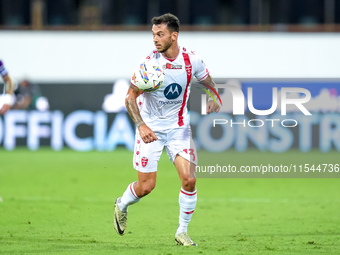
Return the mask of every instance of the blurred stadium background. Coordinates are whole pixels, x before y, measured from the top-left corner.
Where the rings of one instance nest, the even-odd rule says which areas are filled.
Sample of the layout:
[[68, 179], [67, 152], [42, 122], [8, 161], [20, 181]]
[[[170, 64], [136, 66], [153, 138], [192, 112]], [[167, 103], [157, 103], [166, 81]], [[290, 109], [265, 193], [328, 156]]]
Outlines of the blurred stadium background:
[[[200, 100], [191, 101], [193, 134], [198, 147], [205, 153], [217, 153], [231, 165], [274, 164], [339, 164], [340, 138], [340, 73], [339, 69], [340, 49], [340, 0], [171, 0], [167, 1], [147, 0], [0, 0], [0, 58], [17, 83], [27, 80], [38, 88], [32, 97], [32, 103], [28, 108], [13, 110], [0, 118], [0, 253], [75, 253], [108, 254], [117, 252], [134, 255], [139, 248], [146, 254], [181, 253], [172, 246], [173, 228], [177, 223], [177, 197], [179, 185], [175, 171], [164, 154], [161, 160], [158, 186], [152, 195], [131, 212], [130, 232], [122, 239], [116, 238], [111, 225], [112, 202], [136, 176], [132, 166], [132, 153], [134, 138], [134, 127], [124, 107], [124, 99], [131, 75], [141, 59], [153, 49], [150, 20], [154, 16], [169, 12], [178, 16], [182, 25], [178, 43], [195, 50], [201, 55], [216, 82], [223, 86], [227, 84], [240, 87], [246, 96], [247, 87], [254, 87], [254, 106], [258, 109], [270, 109], [272, 87], [303, 87], [311, 92], [312, 97], [309, 109], [313, 115], [310, 119], [295, 109], [289, 109], [286, 118], [299, 120], [297, 128], [257, 129], [248, 128], [220, 129], [215, 135], [210, 132], [201, 132], [209, 119], [200, 115]], [[196, 218], [192, 223], [193, 237], [202, 247], [192, 253], [266, 254], [273, 252], [295, 254], [337, 254], [339, 248], [339, 179], [203, 179], [199, 180], [201, 200], [198, 204]], [[226, 102], [222, 112], [224, 118], [232, 118], [230, 96], [223, 89], [219, 91]], [[201, 91], [193, 88], [191, 97], [200, 98]], [[261, 118], [251, 115], [246, 107], [247, 118]], [[159, 203], [159, 211], [149, 209]], [[155, 228], [159, 221], [165, 228]], [[267, 118], [280, 118], [274, 114]]]
[[[333, 148], [340, 150], [339, 138], [334, 134], [340, 130], [339, 117], [340, 105], [339, 72], [338, 67], [340, 36], [337, 32], [340, 27], [340, 1], [334, 0], [291, 1], [287, 0], [231, 0], [193, 1], [159, 1], [151, 0], [145, 1], [85, 0], [71, 1], [15, 0], [9, 1], [1, 0], [0, 5], [0, 23], [1, 57], [11, 76], [18, 82], [26, 80], [39, 86], [39, 93], [34, 94], [29, 110], [41, 109], [46, 111], [13, 111], [0, 119], [0, 143], [7, 151], [22, 145], [34, 150], [43, 145], [58, 150], [67, 147], [77, 150], [114, 150], [118, 145], [132, 150], [134, 128], [125, 111], [123, 98], [133, 71], [140, 61], [153, 47], [149, 24], [151, 17], [167, 12], [177, 14], [182, 24], [179, 43], [195, 50], [202, 56], [216, 81], [221, 84], [235, 83], [246, 92], [247, 87], [263, 88], [269, 99], [272, 87], [302, 86], [312, 91], [314, 120], [302, 125], [304, 138], [295, 131], [293, 136], [287, 137], [292, 145], [271, 151], [284, 151], [296, 146], [307, 152], [313, 146], [325, 152]], [[269, 108], [271, 101], [263, 101], [262, 92], [255, 94], [254, 103], [263, 110]], [[319, 125], [332, 134], [319, 146]], [[319, 114], [332, 114], [332, 121], [323, 125]], [[254, 141], [256, 134], [250, 134], [250, 147]], [[236, 145], [232, 147], [245, 149], [245, 145]], [[266, 149], [269, 145], [261, 145], [257, 148]], [[231, 107], [225, 106], [225, 113]]]
[[16, 0], [10, 1], [2, 0], [0, 6], [1, 18], [0, 22], [3, 29], [61, 30], [76, 29], [128, 30], [143, 30], [148, 29], [150, 19], [154, 16], [167, 12], [175, 13], [181, 21], [184, 30], [210, 30], [267, 31], [338, 31], [340, 21], [340, 7], [338, 0], [311, 0], [307, 2], [302, 0], [211, 0], [208, 5], [205, 0], [171, 0], [167, 1], [147, 0], [131, 0], [127, 1], [113, 0], [76, 0], [72, 1], [64, 0], [57, 1], [41, 0]]

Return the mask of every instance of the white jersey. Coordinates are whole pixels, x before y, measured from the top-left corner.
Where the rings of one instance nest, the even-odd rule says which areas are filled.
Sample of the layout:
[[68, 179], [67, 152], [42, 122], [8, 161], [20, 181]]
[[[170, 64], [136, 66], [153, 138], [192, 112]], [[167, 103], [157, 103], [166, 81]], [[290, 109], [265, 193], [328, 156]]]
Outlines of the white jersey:
[[[137, 99], [137, 103], [139, 107], [141, 116], [146, 124], [154, 131], [159, 131], [171, 128], [174, 128], [189, 124], [187, 104], [190, 93], [191, 81], [193, 75], [200, 81], [205, 79], [208, 76], [209, 72], [201, 58], [194, 52], [181, 47], [180, 48], [180, 52], [176, 59], [168, 59], [156, 50], [149, 54], [146, 59], [152, 59], [164, 70], [165, 76], [164, 82], [158, 90], [151, 92], [143, 92]], [[132, 78], [131, 83], [135, 85]]]

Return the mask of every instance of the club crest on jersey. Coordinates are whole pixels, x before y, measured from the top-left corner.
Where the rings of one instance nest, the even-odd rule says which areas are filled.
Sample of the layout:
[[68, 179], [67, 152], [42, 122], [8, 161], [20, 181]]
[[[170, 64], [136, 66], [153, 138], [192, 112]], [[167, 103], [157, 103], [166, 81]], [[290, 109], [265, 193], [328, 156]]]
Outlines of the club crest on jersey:
[[163, 70], [168, 69], [182, 69], [182, 65], [176, 65], [168, 63], [167, 62], [164, 66], [163, 64]]
[[148, 162], [148, 158], [144, 156], [143, 158], [142, 156], [141, 163], [144, 168], [145, 166], [146, 168], [146, 166]]
[[164, 96], [168, 99], [170, 100], [175, 99], [179, 97], [182, 91], [182, 87], [178, 84], [176, 83], [172, 83], [165, 88], [164, 92]]

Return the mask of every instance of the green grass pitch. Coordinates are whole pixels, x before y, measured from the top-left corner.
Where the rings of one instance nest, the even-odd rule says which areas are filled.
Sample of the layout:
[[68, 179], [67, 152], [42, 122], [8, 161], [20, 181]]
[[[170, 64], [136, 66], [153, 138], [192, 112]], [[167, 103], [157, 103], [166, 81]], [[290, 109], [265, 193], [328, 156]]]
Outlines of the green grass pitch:
[[[208, 178], [198, 178], [198, 203], [189, 228], [189, 234], [199, 247], [181, 247], [175, 245], [174, 236], [178, 222], [178, 197], [180, 184], [176, 171], [164, 152], [159, 164], [158, 180], [155, 190], [137, 204], [129, 208], [127, 233], [121, 237], [116, 234], [113, 227], [113, 206], [115, 198], [121, 195], [129, 183], [136, 179], [136, 171], [132, 169], [132, 152], [120, 149], [110, 152], [77, 152], [66, 150], [55, 152], [48, 149], [43, 149], [33, 152], [21, 148], [11, 152], [0, 149], [0, 254], [340, 254], [340, 179], [305, 179]], [[304, 160], [319, 157], [330, 157], [340, 160], [339, 153], [323, 154], [317, 151], [305, 153], [295, 151], [282, 154], [264, 153], [253, 151], [242, 153], [231, 151], [226, 154], [235, 162], [251, 165], [253, 161], [265, 155], [269, 162], [288, 162], [292, 157]]]

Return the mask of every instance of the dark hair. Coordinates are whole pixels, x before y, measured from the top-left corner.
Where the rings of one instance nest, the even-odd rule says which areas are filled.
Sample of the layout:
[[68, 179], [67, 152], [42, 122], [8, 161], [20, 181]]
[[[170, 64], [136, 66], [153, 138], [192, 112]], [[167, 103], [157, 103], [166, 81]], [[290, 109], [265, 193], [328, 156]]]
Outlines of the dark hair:
[[178, 18], [175, 15], [168, 13], [157, 17], [153, 17], [151, 21], [153, 25], [155, 25], [166, 24], [168, 29], [172, 32], [179, 32], [179, 28], [180, 22]]

